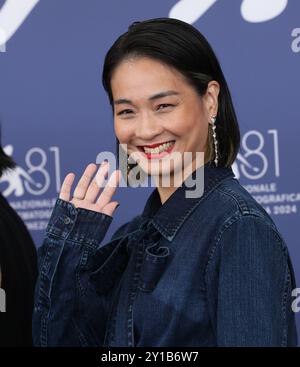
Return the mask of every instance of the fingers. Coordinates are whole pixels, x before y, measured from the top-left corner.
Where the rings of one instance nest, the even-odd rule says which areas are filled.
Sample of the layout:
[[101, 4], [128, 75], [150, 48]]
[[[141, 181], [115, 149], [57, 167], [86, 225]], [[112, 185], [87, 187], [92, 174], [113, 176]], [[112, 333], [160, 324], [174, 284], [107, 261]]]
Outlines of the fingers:
[[[117, 201], [111, 201], [114, 194], [119, 184], [121, 177], [121, 171], [117, 170], [113, 171], [101, 194], [97, 197], [109, 170], [109, 162], [103, 162], [99, 168], [95, 177], [93, 178], [95, 172], [98, 167], [94, 164], [89, 164], [86, 168], [75, 189], [71, 203], [78, 207], [84, 208], [90, 210], [94, 210], [111, 216], [119, 204]], [[72, 187], [75, 177], [74, 173], [69, 173], [65, 178], [61, 188], [59, 198], [66, 201], [70, 201]]]
[[96, 175], [89, 186], [86, 192], [85, 199], [90, 202], [94, 203], [97, 197], [104, 181], [107, 173], [109, 169], [109, 163], [107, 162], [103, 162], [100, 166], [98, 170]]
[[115, 192], [118, 185], [121, 177], [121, 173], [120, 170], [115, 170], [111, 175], [105, 187], [99, 197], [96, 203], [97, 207], [102, 211], [106, 205], [110, 202], [112, 197]]
[[80, 200], [84, 199], [89, 185], [92, 178], [97, 168], [97, 166], [96, 165], [92, 163], [87, 166], [76, 187], [74, 191], [73, 197]]
[[69, 173], [65, 178], [62, 185], [60, 192], [59, 198], [63, 200], [68, 201], [70, 200], [70, 194], [72, 185], [74, 181], [75, 177], [74, 173]]

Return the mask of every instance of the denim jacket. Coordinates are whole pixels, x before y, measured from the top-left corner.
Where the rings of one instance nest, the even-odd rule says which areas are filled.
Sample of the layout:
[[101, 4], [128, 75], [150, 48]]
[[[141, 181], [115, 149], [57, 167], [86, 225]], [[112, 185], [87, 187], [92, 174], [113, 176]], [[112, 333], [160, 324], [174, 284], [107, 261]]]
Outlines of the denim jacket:
[[112, 220], [112, 216], [80, 208], [75, 208], [71, 203], [58, 199], [49, 222], [43, 244], [38, 250], [39, 274], [35, 292], [35, 305], [33, 317], [33, 337], [35, 346], [145, 346], [149, 347], [226, 346], [297, 346], [297, 337], [294, 314], [291, 308], [291, 291], [296, 287], [294, 275], [286, 244], [271, 218], [266, 212], [243, 187], [235, 177], [231, 168], [216, 167], [207, 163], [204, 167], [204, 192], [200, 198], [185, 198], [185, 181], [162, 206], [157, 189], [153, 190], [146, 203], [143, 213], [120, 227], [105, 245], [102, 241]]

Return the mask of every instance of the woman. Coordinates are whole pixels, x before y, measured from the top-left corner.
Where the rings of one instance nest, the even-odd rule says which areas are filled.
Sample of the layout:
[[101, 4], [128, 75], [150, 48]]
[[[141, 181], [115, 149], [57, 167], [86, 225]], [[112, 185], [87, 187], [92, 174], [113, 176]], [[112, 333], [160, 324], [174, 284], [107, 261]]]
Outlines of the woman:
[[[192, 26], [176, 19], [160, 18], [134, 23], [127, 32], [118, 38], [106, 55], [103, 72], [103, 84], [108, 94], [114, 117], [114, 124], [117, 142], [127, 147], [128, 156], [133, 156], [141, 171], [154, 178], [156, 186], [149, 198], [142, 213], [120, 227], [107, 245], [102, 242], [118, 203], [112, 198], [122, 175], [120, 169], [113, 172], [106, 185], [102, 185], [110, 165], [103, 163], [96, 174], [97, 165], [89, 164], [72, 194], [74, 174], [70, 173], [66, 177], [47, 229], [47, 235], [39, 254], [40, 273], [37, 285], [34, 318], [34, 341], [37, 346], [288, 346], [297, 344], [294, 316], [291, 309], [291, 292], [295, 285], [293, 271], [285, 243], [271, 218], [234, 177], [231, 167], [239, 148], [239, 128], [228, 88], [216, 56], [205, 38]], [[204, 183], [200, 195], [186, 196], [191, 180], [200, 176], [204, 172]], [[192, 153], [186, 166], [179, 158], [188, 152]], [[196, 159], [199, 152], [204, 152], [204, 163]], [[163, 185], [163, 178], [169, 176], [170, 186]], [[182, 173], [181, 185], [175, 184]]]
[[[0, 298], [0, 347], [8, 346], [13, 347], [23, 347], [32, 346], [32, 315], [33, 309], [34, 287], [37, 275], [37, 259], [35, 246], [27, 229], [21, 219], [17, 214], [10, 206], [4, 196], [0, 192]], [[0, 178], [6, 170], [15, 168], [15, 164], [12, 159], [8, 156], [0, 145]]]

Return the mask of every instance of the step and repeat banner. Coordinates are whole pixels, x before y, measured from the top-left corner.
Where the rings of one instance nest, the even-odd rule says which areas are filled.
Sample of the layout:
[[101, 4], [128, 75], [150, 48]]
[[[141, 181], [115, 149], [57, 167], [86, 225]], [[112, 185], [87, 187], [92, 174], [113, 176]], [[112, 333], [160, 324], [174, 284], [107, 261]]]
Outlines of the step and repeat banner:
[[[104, 56], [114, 41], [134, 21], [167, 16], [180, 19], [192, 24], [204, 34], [216, 52], [230, 87], [241, 129], [241, 145], [239, 154], [233, 166], [235, 174], [239, 181], [271, 215], [287, 243], [295, 269], [297, 281], [300, 288], [300, 248], [299, 237], [300, 215], [300, 91], [300, 0], [151, 0], [0, 0], [0, 120], [2, 132], [2, 144], [7, 154], [12, 155], [18, 166], [14, 171], [1, 177], [0, 190], [17, 211], [28, 227], [37, 246], [41, 245], [47, 223], [64, 177], [69, 172], [75, 172], [78, 177], [89, 162], [96, 162], [97, 153], [108, 151], [115, 153], [115, 139], [112, 115], [107, 96], [101, 86], [101, 75]], [[115, 197], [121, 204], [114, 215], [114, 219], [105, 238], [106, 241], [120, 225], [142, 211], [146, 200], [153, 188], [119, 188]], [[295, 291], [296, 311], [300, 308], [300, 292]], [[300, 329], [300, 317], [297, 311], [298, 324]]]

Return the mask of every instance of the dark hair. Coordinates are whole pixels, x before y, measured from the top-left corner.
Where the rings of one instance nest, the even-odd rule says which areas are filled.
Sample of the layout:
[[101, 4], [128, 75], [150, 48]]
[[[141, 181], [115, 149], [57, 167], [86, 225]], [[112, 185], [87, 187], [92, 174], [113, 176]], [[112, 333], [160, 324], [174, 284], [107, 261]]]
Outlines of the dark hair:
[[4, 151], [1, 144], [1, 129], [0, 132], [0, 177], [1, 177], [4, 171], [8, 169], [12, 169], [15, 168], [16, 165], [12, 158], [7, 155]]
[[[111, 87], [111, 78], [114, 71], [121, 62], [130, 57], [148, 57], [157, 60], [177, 69], [195, 89], [200, 96], [204, 95], [211, 80], [217, 81], [220, 85], [220, 90], [218, 98], [218, 110], [216, 122], [216, 131], [218, 143], [219, 159], [218, 166], [230, 166], [234, 161], [238, 153], [240, 142], [240, 132], [229, 89], [217, 58], [206, 38], [195, 28], [189, 24], [173, 18], [156, 18], [138, 22], [134, 22], [123, 35], [118, 38], [107, 53], [104, 62], [102, 78], [102, 83], [108, 95], [110, 103], [113, 109], [113, 99]], [[211, 129], [209, 129], [208, 142], [205, 154], [206, 162], [214, 159], [213, 139]]]

